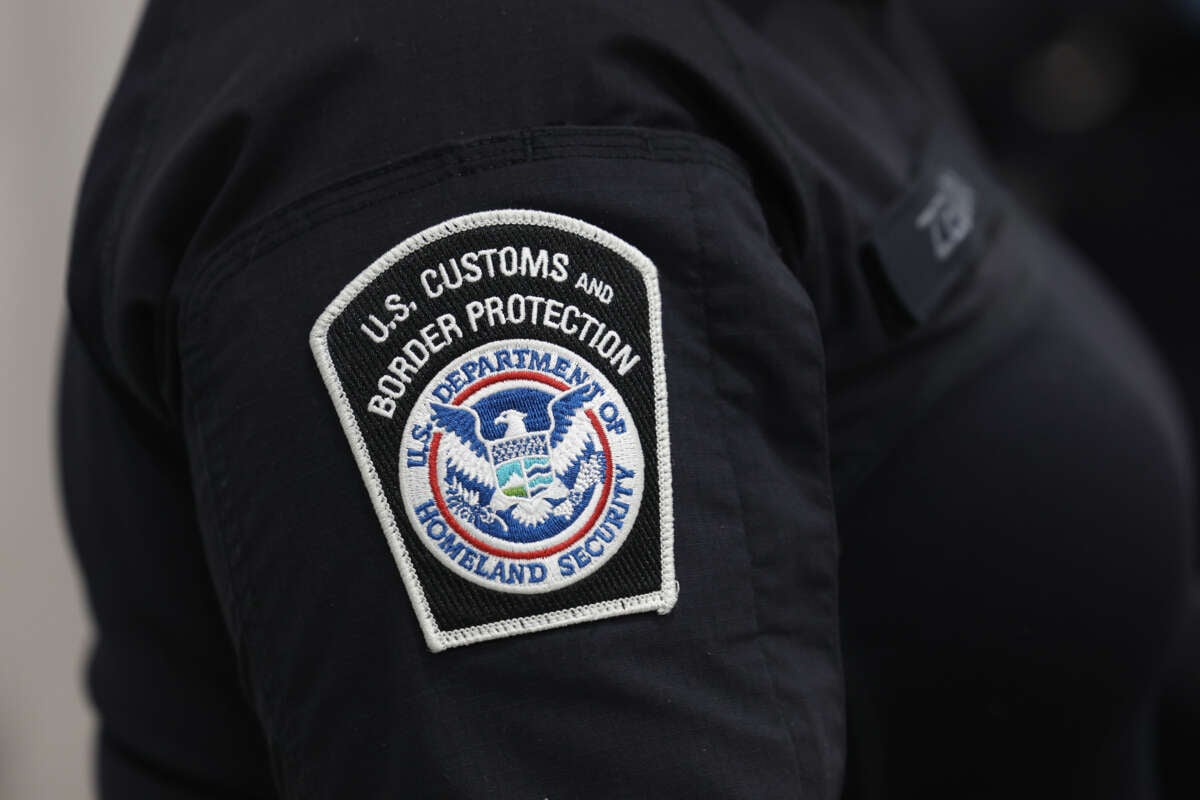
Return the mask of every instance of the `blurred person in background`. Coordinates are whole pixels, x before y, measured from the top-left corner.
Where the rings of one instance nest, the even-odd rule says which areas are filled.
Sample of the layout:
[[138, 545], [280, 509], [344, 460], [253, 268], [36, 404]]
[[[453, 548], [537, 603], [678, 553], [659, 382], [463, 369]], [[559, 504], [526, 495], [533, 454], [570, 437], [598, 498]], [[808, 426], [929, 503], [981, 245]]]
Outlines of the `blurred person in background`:
[[[1193, 299], [1200, 295], [1200, 278], [1194, 246], [1195, 221], [1200, 218], [1200, 161], [1193, 149], [1200, 137], [1200, 5], [1192, 0], [1159, 0], [1150, 3], [1108, 0], [1104, 2], [970, 3], [918, 2], [914, 8], [945, 60], [979, 136], [1006, 182], [1079, 247], [1131, 307], [1167, 362], [1193, 421], [1200, 418], [1200, 360], [1195, 352], [1200, 330]], [[1157, 745], [1153, 752], [1169, 797], [1200, 797], [1200, 771], [1195, 768], [1200, 695], [1200, 584], [1193, 582], [1189, 619], [1177, 640], [1156, 713]], [[1190, 427], [1193, 452], [1198, 440], [1195, 424]]]

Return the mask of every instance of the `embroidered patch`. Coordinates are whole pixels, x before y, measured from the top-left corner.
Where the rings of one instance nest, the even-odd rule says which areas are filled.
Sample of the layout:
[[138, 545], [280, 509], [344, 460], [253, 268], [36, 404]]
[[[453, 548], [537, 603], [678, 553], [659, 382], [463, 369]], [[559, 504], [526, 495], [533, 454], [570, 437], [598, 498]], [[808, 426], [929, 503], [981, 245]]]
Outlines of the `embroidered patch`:
[[454, 218], [411, 237], [380, 257], [344, 289], [313, 326], [310, 343], [431, 650], [635, 612], [670, 610], [676, 600], [667, 406], [657, 272], [641, 252], [599, 228], [569, 217], [534, 210], [495, 210]]

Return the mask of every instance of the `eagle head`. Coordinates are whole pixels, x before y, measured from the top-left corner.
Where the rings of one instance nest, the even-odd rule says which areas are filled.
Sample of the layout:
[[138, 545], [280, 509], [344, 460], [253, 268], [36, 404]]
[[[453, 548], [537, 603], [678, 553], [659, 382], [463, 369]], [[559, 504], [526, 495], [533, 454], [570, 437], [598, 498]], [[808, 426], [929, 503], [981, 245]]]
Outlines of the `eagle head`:
[[527, 434], [528, 432], [525, 425], [526, 414], [515, 409], [507, 409], [495, 418], [494, 424], [504, 426], [504, 438]]

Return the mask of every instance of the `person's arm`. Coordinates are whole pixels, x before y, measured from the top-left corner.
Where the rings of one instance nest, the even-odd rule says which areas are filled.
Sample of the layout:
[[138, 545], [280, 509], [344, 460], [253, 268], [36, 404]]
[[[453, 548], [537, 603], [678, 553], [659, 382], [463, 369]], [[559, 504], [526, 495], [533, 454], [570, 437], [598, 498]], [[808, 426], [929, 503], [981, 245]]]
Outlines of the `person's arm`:
[[[573, 4], [477, 4], [396, 10], [389, 4], [308, 11], [240, 6], [224, 20], [184, 8], [148, 120], [150, 142], [130, 186], [101, 277], [79, 258], [71, 287], [78, 327], [113, 380], [179, 440], [199, 534], [246, 703], [261, 729], [279, 792], [286, 797], [833, 797], [840, 783], [842, 708], [836, 626], [836, 543], [828, 473], [821, 339], [811, 301], [775, 243], [749, 170], [708, 123], [704, 49], [718, 42], [692, 15]], [[151, 754], [166, 722], [131, 726], [125, 750]], [[96, 186], [86, 190], [82, 225], [99, 216]], [[126, 709], [103, 704], [105, 719], [120, 720]]]

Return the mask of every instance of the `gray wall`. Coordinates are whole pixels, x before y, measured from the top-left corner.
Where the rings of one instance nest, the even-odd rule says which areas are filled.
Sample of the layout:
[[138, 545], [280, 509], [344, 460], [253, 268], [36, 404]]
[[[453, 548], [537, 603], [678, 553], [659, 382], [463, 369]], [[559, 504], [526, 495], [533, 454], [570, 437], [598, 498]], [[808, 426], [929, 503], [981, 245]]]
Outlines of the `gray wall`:
[[35, 798], [81, 798], [91, 796], [91, 737], [94, 723], [83, 692], [83, 661], [88, 633], [79, 577], [68, 549], [54, 481], [51, 427], [56, 354], [63, 317], [63, 279], [73, 201], [89, 141], [122, 57], [140, 5], [132, 0], [0, 0], [0, 376], [0, 614], [0, 800]]

